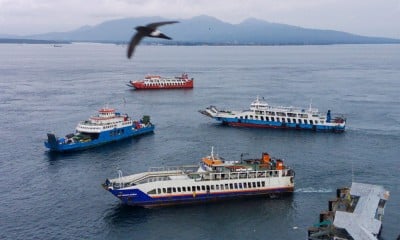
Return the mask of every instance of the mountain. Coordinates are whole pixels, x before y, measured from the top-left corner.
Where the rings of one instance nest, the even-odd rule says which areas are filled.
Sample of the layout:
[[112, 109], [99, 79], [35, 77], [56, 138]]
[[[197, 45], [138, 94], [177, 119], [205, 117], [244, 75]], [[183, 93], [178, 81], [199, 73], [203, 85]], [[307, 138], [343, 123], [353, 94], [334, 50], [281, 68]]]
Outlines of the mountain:
[[[250, 18], [238, 24], [232, 24], [221, 21], [216, 18], [204, 15], [188, 19], [181, 19], [179, 24], [175, 24], [162, 26], [160, 30], [167, 35], [172, 37], [173, 41], [146, 38], [145, 42], [153, 42], [167, 44], [200, 44], [223, 45], [281, 45], [314, 44], [346, 44], [369, 43], [400, 43], [400, 39], [394, 39], [378, 37], [367, 37], [338, 31], [310, 29], [278, 23], [272, 23], [258, 19]], [[177, 19], [167, 19], [159, 17], [143, 17], [141, 18], [129, 18], [107, 21], [94, 26], [85, 26], [73, 31], [67, 32], [57, 32], [27, 36], [25, 38], [41, 40], [74, 41], [103, 42], [118, 42], [116, 43], [128, 42], [135, 32], [134, 27], [140, 25], [145, 25], [151, 22], [174, 20]]]

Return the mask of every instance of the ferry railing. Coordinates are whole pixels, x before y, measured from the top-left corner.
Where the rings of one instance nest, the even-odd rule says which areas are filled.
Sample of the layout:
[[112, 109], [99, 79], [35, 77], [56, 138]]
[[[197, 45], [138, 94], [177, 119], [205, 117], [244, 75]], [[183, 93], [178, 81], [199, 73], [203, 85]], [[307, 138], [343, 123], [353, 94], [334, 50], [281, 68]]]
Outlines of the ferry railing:
[[155, 167], [150, 167], [148, 171], [151, 172], [172, 171], [181, 171], [185, 173], [195, 172], [198, 168], [200, 166], [194, 165], [186, 165], [184, 166], [173, 166]]
[[[241, 171], [235, 172], [230, 172], [208, 173], [210, 172], [198, 173], [200, 172], [193, 173], [192, 177], [197, 181], [223, 180], [244, 179], [270, 178], [281, 177], [285, 177], [294, 176], [294, 174], [293, 170], [289, 169], [284, 169], [282, 170], [271, 170], [259, 171], [239, 172]], [[199, 177], [194, 177], [194, 176], [198, 176]]]

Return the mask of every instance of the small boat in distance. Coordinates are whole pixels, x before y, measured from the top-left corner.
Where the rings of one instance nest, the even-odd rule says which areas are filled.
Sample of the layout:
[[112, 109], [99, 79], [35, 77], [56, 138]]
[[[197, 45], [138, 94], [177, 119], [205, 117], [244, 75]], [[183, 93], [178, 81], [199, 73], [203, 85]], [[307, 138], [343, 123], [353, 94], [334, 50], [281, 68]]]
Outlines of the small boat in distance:
[[249, 110], [238, 111], [228, 110], [219, 110], [214, 106], [209, 106], [204, 110], [200, 110], [199, 112], [220, 122], [227, 125], [237, 127], [270, 128], [305, 130], [339, 132], [345, 132], [346, 119], [342, 116], [332, 116], [329, 109], [326, 114], [321, 113], [315, 108], [311, 108], [311, 106], [307, 109], [295, 107], [271, 106], [262, 99], [262, 100], [257, 97], [256, 100], [251, 103]]
[[123, 204], [135, 206], [148, 207], [194, 203], [200, 203], [219, 200], [235, 199], [243, 197], [264, 196], [270, 196], [275, 197], [279, 195], [290, 194], [294, 191], [294, 171], [283, 163], [282, 159], [271, 158], [268, 153], [263, 153], [261, 159], [243, 159], [236, 161], [227, 161], [214, 155], [212, 150], [211, 155], [203, 158], [198, 165], [191, 165], [175, 167], [158, 167], [150, 168], [148, 171], [127, 176], [122, 176], [122, 171], [118, 171], [118, 177], [113, 179], [108, 179], [102, 184], [105, 189], [121, 200]]
[[143, 89], [181, 89], [179, 88], [189, 89], [193, 88], [193, 85], [194, 79], [188, 77], [188, 74], [184, 73], [180, 76], [174, 77], [162, 77], [158, 75], [147, 75], [143, 80], [131, 81], [129, 82], [128, 86], [132, 87], [138, 90]]
[[150, 117], [145, 114], [141, 120], [133, 120], [126, 114], [117, 113], [114, 108], [103, 108], [99, 110], [98, 115], [90, 117], [88, 120], [78, 123], [75, 133], [67, 134], [65, 137], [57, 138], [54, 133], [47, 133], [48, 140], [43, 143], [50, 151], [62, 152], [81, 150], [116, 141], [131, 137], [153, 132], [155, 127], [150, 121]]

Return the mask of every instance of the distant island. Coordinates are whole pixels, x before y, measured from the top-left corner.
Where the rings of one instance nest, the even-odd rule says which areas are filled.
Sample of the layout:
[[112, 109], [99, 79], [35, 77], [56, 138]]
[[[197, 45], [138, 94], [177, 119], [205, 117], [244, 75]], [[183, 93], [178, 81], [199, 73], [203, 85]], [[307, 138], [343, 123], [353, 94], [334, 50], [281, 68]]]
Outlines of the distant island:
[[400, 43], [400, 39], [396, 39], [380, 37], [362, 36], [339, 31], [329, 30], [312, 29], [277, 23], [273, 23], [262, 20], [251, 18], [245, 20], [238, 24], [230, 24], [213, 17], [203, 15], [187, 19], [168, 19], [156, 17], [127, 18], [107, 21], [94, 26], [84, 26], [75, 30], [67, 32], [55, 32], [25, 36], [14, 36], [1, 39], [0, 34], [0, 43], [48, 43], [52, 44], [57, 43], [84, 42], [107, 43], [126, 44], [135, 32], [134, 27], [140, 25], [145, 25], [151, 22], [174, 20], [181, 21], [178, 24], [163, 26], [162, 31], [173, 38], [172, 41], [145, 39], [144, 44], [183, 45], [315, 45], [338, 44], [375, 44]]

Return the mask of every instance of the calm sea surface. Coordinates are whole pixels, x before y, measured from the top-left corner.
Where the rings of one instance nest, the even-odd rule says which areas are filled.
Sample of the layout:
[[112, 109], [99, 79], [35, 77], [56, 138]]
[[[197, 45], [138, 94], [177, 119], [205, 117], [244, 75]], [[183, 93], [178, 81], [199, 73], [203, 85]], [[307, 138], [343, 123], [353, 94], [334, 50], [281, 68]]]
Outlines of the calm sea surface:
[[[0, 156], [0, 239], [306, 239], [308, 227], [318, 222], [319, 213], [328, 209], [328, 200], [335, 197], [336, 188], [351, 185], [353, 168], [353, 181], [382, 185], [391, 192], [383, 222], [382, 239], [395, 239], [400, 233], [400, 160], [400, 45], [268, 46], [264, 47], [156, 46], [139, 46], [132, 61], [126, 59], [125, 46], [94, 44], [74, 44], [57, 47], [50, 45], [14, 45], [0, 44], [0, 127], [1, 133]], [[117, 177], [117, 168], [128, 174], [144, 171], [150, 166], [194, 164], [210, 152], [211, 145], [223, 158], [237, 160], [242, 152], [258, 158], [265, 151], [276, 157], [281, 157], [296, 170], [296, 191], [293, 196], [277, 199], [262, 198], [205, 204], [151, 209], [134, 208], [121, 205], [119, 200], [103, 189], [100, 184], [107, 178]], [[227, 109], [246, 110], [258, 94], [272, 104], [306, 107], [311, 103], [322, 111], [345, 114], [348, 120], [347, 131], [343, 134], [224, 127], [198, 113], [199, 109], [212, 105]], [[78, 121], [86, 119], [103, 106], [114, 107], [137, 118], [147, 113], [156, 127], [154, 134], [72, 154], [49, 154], [43, 145], [47, 132], [53, 131], [62, 136], [73, 131]], [[195, 89], [189, 90], [133, 91], [125, 84], [130, 80], [140, 79], [147, 74], [173, 76], [186, 72], [195, 79]]]

